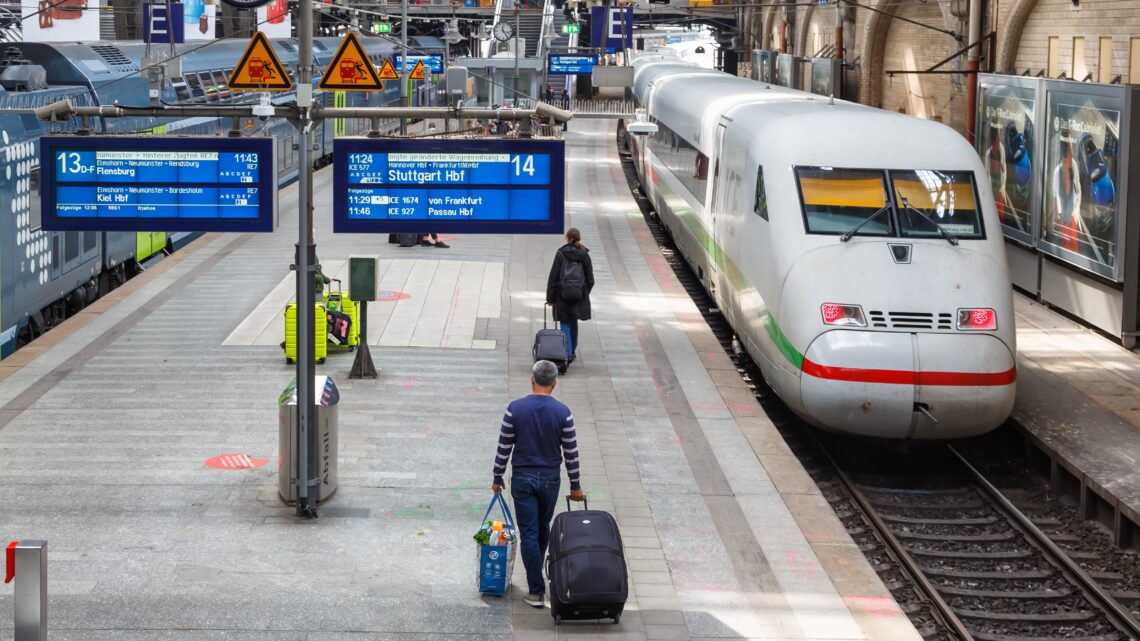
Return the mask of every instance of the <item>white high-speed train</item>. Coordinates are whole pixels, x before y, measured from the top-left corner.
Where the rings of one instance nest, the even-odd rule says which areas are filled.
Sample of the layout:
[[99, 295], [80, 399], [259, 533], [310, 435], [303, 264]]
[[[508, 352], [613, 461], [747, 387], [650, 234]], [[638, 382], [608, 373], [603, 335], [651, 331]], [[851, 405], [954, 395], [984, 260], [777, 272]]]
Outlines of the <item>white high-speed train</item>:
[[993, 194], [977, 154], [959, 134], [941, 124], [705, 70], [658, 50], [635, 60], [635, 96], [659, 131], [649, 136], [629, 136], [642, 186], [681, 250], [776, 393], [798, 414], [818, 427], [839, 432], [892, 439], [944, 439], [976, 435], [993, 429], [1009, 416], [1014, 401], [1016, 368], [1012, 291]]

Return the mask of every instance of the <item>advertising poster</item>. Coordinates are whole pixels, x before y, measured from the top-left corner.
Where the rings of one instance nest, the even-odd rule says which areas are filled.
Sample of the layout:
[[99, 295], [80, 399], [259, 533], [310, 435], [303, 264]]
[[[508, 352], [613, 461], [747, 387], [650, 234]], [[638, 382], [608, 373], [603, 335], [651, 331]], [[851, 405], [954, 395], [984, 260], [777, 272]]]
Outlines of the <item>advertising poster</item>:
[[184, 7], [184, 37], [186, 41], [199, 40], [215, 40], [215, 13], [218, 6], [211, 4], [206, 4], [204, 0], [181, 0]]
[[1031, 243], [1031, 216], [1035, 163], [1040, 161], [1033, 157], [1036, 152], [1034, 144], [1036, 95], [1035, 89], [1004, 85], [982, 84], [979, 89], [981, 100], [978, 134], [980, 156], [989, 178], [998, 215], [1007, 235]]
[[256, 9], [257, 15], [257, 29], [270, 38], [292, 38], [291, 16], [289, 12], [287, 0], [272, 0], [267, 4]]
[[1117, 194], [1121, 117], [1123, 102], [1122, 97], [1049, 90], [1048, 92], [1042, 249], [1109, 278], [1118, 278], [1120, 220]]
[[23, 40], [29, 42], [91, 41], [99, 41], [100, 35], [99, 3], [94, 0], [22, 0], [21, 9], [22, 18]]

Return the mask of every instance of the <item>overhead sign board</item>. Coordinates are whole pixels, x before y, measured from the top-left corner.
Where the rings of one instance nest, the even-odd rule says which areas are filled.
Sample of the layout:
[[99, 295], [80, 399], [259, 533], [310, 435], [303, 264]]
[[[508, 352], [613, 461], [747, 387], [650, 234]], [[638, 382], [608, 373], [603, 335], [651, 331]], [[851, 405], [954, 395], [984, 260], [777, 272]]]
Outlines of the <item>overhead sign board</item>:
[[276, 55], [264, 34], [258, 31], [254, 33], [246, 49], [229, 78], [227, 84], [228, 88], [235, 90], [291, 90], [293, 85], [290, 76]]
[[591, 46], [605, 48], [610, 53], [634, 47], [633, 28], [634, 20], [632, 7], [614, 7], [596, 6], [591, 8]]
[[374, 33], [383, 34], [387, 34], [392, 33], [392, 29], [393, 27], [392, 23], [386, 22], [374, 23], [372, 27]]
[[580, 33], [580, 25], [576, 23], [566, 23], [562, 25], [561, 30], [562, 34], [575, 34]]
[[547, 70], [548, 74], [566, 75], [587, 74], [591, 74], [598, 61], [597, 55], [578, 55], [556, 54], [548, 54]]
[[383, 83], [372, 63], [355, 34], [348, 32], [324, 71], [318, 86], [325, 90], [343, 90], [374, 91], [383, 90]]
[[[444, 73], [444, 60], [442, 55], [413, 55], [408, 55], [408, 60], [412, 67], [421, 62], [432, 73]], [[395, 68], [400, 70], [401, 73], [407, 73], [408, 69], [404, 66], [402, 54], [396, 54], [393, 59]]]
[[169, 5], [145, 3], [143, 7], [143, 19], [144, 27], [143, 42], [162, 44], [174, 43], [179, 44], [185, 42], [185, 29], [184, 12], [185, 6], [181, 3], [173, 3]]
[[41, 190], [42, 228], [48, 230], [119, 231], [274, 231], [277, 186], [273, 138], [259, 137], [241, 138], [109, 137], [45, 136], [41, 138]]
[[561, 234], [564, 230], [564, 145], [562, 140], [517, 139], [476, 140], [466, 139], [431, 139], [409, 140], [369, 138], [339, 138], [334, 141], [334, 233], [488, 233]]

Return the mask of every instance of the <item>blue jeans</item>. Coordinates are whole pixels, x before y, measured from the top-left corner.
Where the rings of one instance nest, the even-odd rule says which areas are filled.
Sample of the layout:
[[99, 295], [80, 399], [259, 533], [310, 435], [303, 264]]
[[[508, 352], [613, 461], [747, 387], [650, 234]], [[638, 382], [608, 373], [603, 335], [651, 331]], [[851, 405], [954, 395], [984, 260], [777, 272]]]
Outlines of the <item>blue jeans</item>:
[[560, 488], [560, 476], [558, 472], [542, 473], [523, 472], [513, 474], [511, 481], [511, 494], [514, 501], [522, 557], [527, 576], [529, 593], [540, 595], [545, 594], [545, 584], [543, 578], [544, 559], [549, 542], [550, 526], [557, 504]]
[[566, 335], [567, 355], [570, 358], [574, 357], [578, 338], [578, 321], [576, 319], [571, 321], [559, 321], [559, 328]]

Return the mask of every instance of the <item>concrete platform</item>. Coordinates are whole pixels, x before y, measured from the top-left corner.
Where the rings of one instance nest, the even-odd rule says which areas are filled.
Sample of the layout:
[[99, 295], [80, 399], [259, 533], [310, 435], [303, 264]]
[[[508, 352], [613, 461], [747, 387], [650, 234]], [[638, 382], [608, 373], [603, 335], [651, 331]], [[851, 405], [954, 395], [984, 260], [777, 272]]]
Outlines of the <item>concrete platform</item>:
[[[451, 249], [398, 248], [377, 237], [331, 235], [331, 170], [316, 178], [319, 255], [334, 276], [349, 254], [377, 253], [384, 260], [383, 300], [372, 304], [370, 343], [381, 377], [375, 381], [347, 380], [352, 354], [331, 354], [319, 371], [333, 376], [341, 387], [340, 486], [315, 522], [299, 520], [276, 496], [277, 395], [294, 374], [277, 346], [296, 231], [288, 214], [276, 234], [207, 236], [0, 367], [0, 539], [49, 539], [52, 641], [235, 639], [243, 640], [716, 639], [910, 640], [919, 638], [744, 385], [661, 256], [625, 186], [609, 122], [574, 123], [567, 135], [569, 224], [580, 228], [595, 264], [594, 320], [583, 324], [579, 358], [556, 389], [577, 420], [584, 486], [594, 507], [613, 511], [622, 526], [631, 578], [630, 602], [620, 624], [553, 624], [551, 616], [521, 603], [522, 563], [517, 563], [512, 598], [480, 597], [476, 591], [473, 534], [487, 502], [499, 422], [508, 399], [527, 393], [533, 334], [542, 324], [543, 291], [558, 238], [489, 236], [456, 238]], [[270, 464], [245, 470], [207, 468], [206, 458], [238, 453]], [[0, 586], [0, 641], [11, 638], [12, 588]], [[295, 212], [295, 189], [282, 191], [281, 212]]]
[[1018, 393], [1014, 414], [1030, 442], [1043, 454], [1057, 494], [1066, 494], [1078, 501], [1084, 517], [1098, 520], [1111, 529], [1119, 545], [1140, 547], [1140, 424], [1140, 355], [1020, 295], [1015, 300], [1018, 328]]

